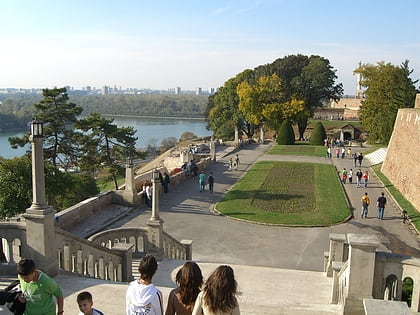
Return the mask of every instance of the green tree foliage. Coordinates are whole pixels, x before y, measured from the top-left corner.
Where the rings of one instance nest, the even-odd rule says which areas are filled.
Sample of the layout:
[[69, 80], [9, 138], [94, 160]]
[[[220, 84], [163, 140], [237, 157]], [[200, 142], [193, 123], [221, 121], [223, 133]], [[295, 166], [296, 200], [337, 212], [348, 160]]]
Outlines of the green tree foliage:
[[[233, 137], [235, 125], [249, 137], [253, 135], [256, 125], [246, 119], [239, 110], [239, 97], [235, 90], [240, 83], [245, 82], [254, 87], [260, 77], [270, 77], [275, 73], [281, 80], [281, 88], [280, 95], [284, 102], [294, 102], [303, 101], [304, 109], [292, 117], [292, 122], [298, 124], [300, 138], [302, 138], [308, 123], [308, 119], [312, 116], [314, 109], [323, 105], [323, 102], [332, 99], [338, 100], [343, 93], [342, 84], [335, 84], [336, 72], [330, 64], [328, 59], [318, 56], [290, 55], [276, 60], [272, 63], [257, 67], [253, 70], [246, 70], [235, 77], [225, 82], [215, 95], [209, 98], [206, 114], [209, 129], [213, 131], [217, 137]], [[257, 118], [258, 108], [258, 102], [252, 102], [248, 107], [254, 111], [248, 115]], [[277, 106], [269, 106], [265, 109], [266, 113], [270, 112], [274, 118]], [[269, 122], [270, 125], [277, 126], [281, 123], [281, 118]], [[263, 120], [255, 119], [254, 123]], [[265, 101], [274, 104], [278, 102]]]
[[282, 123], [278, 132], [277, 137], [277, 143], [281, 145], [290, 145], [294, 144], [295, 140], [295, 136], [292, 125], [289, 119], [285, 119]]
[[268, 77], [263, 76], [258, 79], [256, 83], [252, 85], [245, 81], [241, 82], [237, 88], [237, 93], [239, 96], [239, 109], [242, 113], [247, 121], [255, 125], [265, 124], [272, 129], [277, 130], [284, 119], [292, 117], [304, 109], [303, 106], [303, 101], [300, 101], [292, 97], [291, 99], [287, 99], [283, 92], [281, 80], [277, 74], [274, 74]]
[[134, 157], [137, 153], [135, 149], [135, 143], [138, 138], [134, 136], [135, 130], [131, 127], [119, 127], [113, 123], [114, 119], [107, 119], [102, 117], [96, 113], [92, 113], [89, 117], [80, 120], [74, 125], [88, 134], [81, 139], [82, 147], [82, 166], [91, 170], [103, 166], [107, 167], [113, 179], [115, 185], [115, 189], [118, 189], [117, 175], [119, 170], [118, 159], [122, 159], [128, 156]]
[[237, 87], [240, 82], [251, 80], [252, 76], [252, 70], [247, 69], [241, 73], [225, 82], [223, 86], [218, 89], [217, 93], [209, 98], [208, 101], [206, 113], [206, 120], [208, 124], [208, 128], [212, 130], [215, 136], [222, 139], [233, 139], [235, 130], [236, 127], [241, 133], [245, 133], [250, 139], [253, 134], [253, 126], [244, 118], [243, 113], [238, 109], [239, 97], [237, 93]]
[[326, 138], [326, 132], [324, 127], [322, 123], [320, 122], [319, 122], [315, 124], [314, 128], [310, 137], [310, 143], [311, 145], [322, 146], [324, 145], [324, 141]]
[[9, 159], [0, 159], [0, 217], [4, 218], [7, 217], [11, 217], [26, 210], [31, 204], [32, 192], [31, 169], [31, 160], [26, 156]]
[[377, 142], [379, 143], [388, 144], [391, 136], [397, 113], [399, 108], [410, 108], [414, 106], [416, 92], [415, 84], [418, 81], [413, 81], [410, 77], [412, 72], [409, 68], [407, 59], [401, 66], [396, 66], [389, 63], [380, 62], [376, 65], [364, 64], [355, 70], [355, 73], [360, 73], [362, 78], [361, 84], [366, 87], [365, 94], [366, 99], [362, 101], [362, 105], [360, 109], [360, 117], [363, 125], [369, 132], [369, 141], [373, 143]]
[[[43, 89], [43, 98], [39, 103], [35, 104], [35, 111], [34, 118], [44, 123], [44, 155], [46, 159], [51, 161], [56, 169], [58, 164], [65, 165], [73, 163], [77, 160], [78, 146], [76, 139], [76, 134], [71, 125], [76, 122], [83, 109], [75, 104], [70, 102], [65, 88], [56, 88], [52, 89]], [[8, 138], [12, 146], [22, 146], [28, 142], [28, 137], [27, 135], [22, 138], [14, 137]]]
[[299, 54], [297, 55], [291, 55], [278, 59], [272, 63], [267, 65], [261, 66], [255, 69], [257, 76], [264, 75], [269, 75], [276, 73], [282, 79], [284, 92], [287, 97], [293, 97], [304, 101], [305, 110], [296, 115], [293, 121], [298, 124], [299, 136], [301, 139], [308, 124], [308, 120], [312, 115], [314, 109], [323, 105], [323, 101], [331, 99], [338, 100], [343, 93], [342, 83], [334, 85], [337, 78], [336, 72], [330, 64], [328, 59], [315, 55], [307, 56]]
[[[23, 213], [30, 207], [32, 199], [32, 177], [31, 159], [27, 155], [11, 159], [0, 159], [0, 218], [11, 217]], [[87, 198], [97, 194], [99, 191], [93, 178], [85, 174], [73, 174], [58, 172], [51, 163], [47, 163], [45, 169], [46, 201], [56, 210], [61, 210], [77, 203]]]

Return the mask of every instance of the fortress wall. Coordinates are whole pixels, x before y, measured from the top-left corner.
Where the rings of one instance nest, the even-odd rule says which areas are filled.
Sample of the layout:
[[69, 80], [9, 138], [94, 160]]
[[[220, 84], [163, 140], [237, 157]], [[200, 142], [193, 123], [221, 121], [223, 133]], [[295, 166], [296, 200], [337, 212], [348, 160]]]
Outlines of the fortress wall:
[[399, 109], [391, 139], [388, 148], [387, 155], [382, 167], [382, 171], [394, 185], [413, 205], [420, 212], [420, 94], [417, 94], [415, 108], [411, 108]]

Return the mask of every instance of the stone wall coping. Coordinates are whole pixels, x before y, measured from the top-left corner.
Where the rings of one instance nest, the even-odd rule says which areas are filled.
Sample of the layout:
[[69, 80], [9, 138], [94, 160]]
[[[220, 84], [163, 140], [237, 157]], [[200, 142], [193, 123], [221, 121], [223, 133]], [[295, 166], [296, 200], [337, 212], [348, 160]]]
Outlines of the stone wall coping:
[[406, 302], [398, 301], [384, 300], [374, 299], [370, 299], [364, 298], [363, 302], [365, 313], [367, 315], [380, 314], [385, 315], [389, 314], [410, 315], [411, 313]]
[[338, 271], [340, 271], [344, 265], [346, 263], [344, 262], [334, 261], [333, 260], [332, 265], [333, 270]]
[[347, 238], [345, 234], [340, 234], [333, 233], [329, 234], [329, 236], [330, 240], [335, 241], [340, 241], [344, 242], [348, 239]]
[[348, 241], [349, 245], [353, 246], [372, 247], [378, 247], [380, 244], [377, 236], [376, 235], [368, 234], [357, 234], [349, 233], [347, 237], [348, 237]]
[[182, 240], [179, 242], [183, 245], [188, 245], [188, 246], [192, 245], [193, 241], [194, 240]]

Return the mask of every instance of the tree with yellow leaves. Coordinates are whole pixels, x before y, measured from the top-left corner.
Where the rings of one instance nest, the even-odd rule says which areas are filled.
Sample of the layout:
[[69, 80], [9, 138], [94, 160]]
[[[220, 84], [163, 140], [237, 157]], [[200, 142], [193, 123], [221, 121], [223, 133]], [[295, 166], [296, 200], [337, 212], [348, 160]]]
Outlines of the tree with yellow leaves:
[[239, 102], [238, 106], [247, 121], [256, 125], [264, 125], [277, 131], [283, 120], [294, 116], [304, 110], [304, 101], [294, 97], [288, 98], [286, 97], [282, 87], [282, 82], [280, 78], [277, 74], [273, 74], [270, 76], [261, 76], [256, 83], [252, 85], [246, 81], [241, 82], [237, 87], [237, 93], [239, 97]]

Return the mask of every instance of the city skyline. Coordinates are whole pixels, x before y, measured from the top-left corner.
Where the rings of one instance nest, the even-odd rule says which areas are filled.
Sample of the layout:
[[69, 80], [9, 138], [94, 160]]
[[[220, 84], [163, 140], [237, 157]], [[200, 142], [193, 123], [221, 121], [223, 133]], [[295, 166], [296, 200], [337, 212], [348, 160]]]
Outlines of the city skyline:
[[343, 83], [345, 95], [354, 95], [356, 90], [356, 77], [353, 72], [360, 62], [374, 64], [383, 61], [398, 65], [408, 58], [410, 69], [414, 70], [411, 78], [416, 81], [420, 76], [419, 35], [420, 23], [416, 16], [420, 10], [420, 2], [413, 0], [404, 0], [397, 2], [390, 0], [365, 2], [360, 0], [328, 1], [293, 0], [227, 1], [143, 1], [125, 0], [117, 2], [75, 0], [70, 3], [48, 0], [34, 2], [29, 0], [9, 1], [0, 3], [0, 59], [1, 65], [0, 88], [45, 88], [71, 86], [80, 89], [85, 85], [100, 88], [105, 85], [139, 89], [166, 90], [176, 88], [193, 91], [200, 87], [204, 90], [221, 87], [224, 82], [246, 69], [251, 69], [291, 54], [319, 55], [328, 59], [338, 75], [337, 83]]

